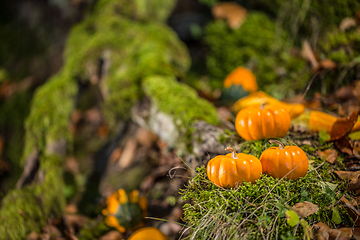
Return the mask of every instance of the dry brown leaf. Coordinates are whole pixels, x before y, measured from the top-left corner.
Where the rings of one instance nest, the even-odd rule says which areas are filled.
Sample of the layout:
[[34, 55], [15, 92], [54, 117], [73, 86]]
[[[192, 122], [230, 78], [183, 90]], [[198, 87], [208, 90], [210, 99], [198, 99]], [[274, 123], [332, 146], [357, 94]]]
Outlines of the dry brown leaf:
[[319, 69], [320, 66], [312, 49], [309, 42], [306, 40], [304, 41], [303, 42], [301, 53], [301, 55], [311, 63], [313, 71]]
[[119, 160], [118, 162], [118, 166], [123, 169], [131, 165], [135, 157], [135, 154], [137, 146], [137, 142], [135, 138], [132, 138], [128, 140], [123, 150]]
[[50, 237], [48, 238], [49, 240], [51, 236], [53, 238], [58, 239], [66, 239], [64, 238], [63, 237], [63, 236], [61, 232], [58, 228], [53, 225], [48, 225], [43, 228], [43, 235], [45, 235], [45, 237]]
[[74, 204], [70, 204], [65, 207], [65, 212], [70, 214], [74, 214], [77, 213], [78, 210], [76, 205]]
[[353, 228], [353, 236], [351, 236], [357, 240], [360, 240], [360, 228]]
[[109, 134], [109, 128], [106, 124], [102, 124], [97, 130], [97, 135], [102, 138], [106, 138]]
[[152, 132], [145, 128], [141, 127], [136, 131], [135, 137], [137, 141], [140, 145], [147, 147], [145, 148], [149, 148], [154, 145], [155, 145], [156, 141], [158, 140], [158, 136]]
[[99, 238], [99, 240], [121, 240], [125, 237], [119, 232], [114, 230], [112, 231], [111, 231]]
[[346, 153], [349, 155], [352, 155], [353, 153], [352, 147], [350, 139], [346, 136], [342, 138], [341, 138], [336, 141], [335, 140], [335, 145], [341, 152]]
[[296, 212], [299, 216], [300, 217], [304, 218], [313, 214], [317, 212], [319, 208], [318, 206], [310, 202], [309, 202], [306, 201], [295, 204], [292, 208], [292, 210]]
[[335, 98], [344, 101], [346, 101], [350, 99], [355, 97], [354, 92], [354, 90], [352, 86], [348, 85], [344, 86], [343, 86], [336, 90], [335, 95], [334, 93]]
[[85, 223], [89, 220], [88, 217], [82, 215], [74, 214], [64, 214], [63, 217], [65, 224], [68, 230], [69, 234], [74, 234], [76, 229], [79, 229], [84, 226]]
[[326, 60], [322, 60], [320, 63], [320, 66], [321, 68], [333, 70], [337, 68], [337, 67], [336, 63], [329, 59], [324, 59]]
[[68, 157], [66, 160], [65, 165], [65, 169], [70, 172], [74, 174], [75, 175], [79, 173], [79, 163], [77, 161], [75, 157]]
[[356, 158], [360, 158], [360, 141], [355, 141], [353, 145], [353, 153]]
[[40, 235], [37, 233], [33, 231], [32, 233], [31, 231], [31, 233], [27, 235], [26, 240], [36, 240], [40, 239]]
[[360, 215], [360, 213], [348, 200], [343, 196], [340, 200], [348, 207], [354, 211], [359, 217]]
[[360, 171], [353, 172], [349, 171], [334, 171], [341, 179], [345, 179], [350, 181], [349, 183], [348, 190], [352, 191], [360, 189]]
[[360, 174], [360, 171], [353, 172], [351, 171], [334, 171], [334, 173], [335, 173], [342, 179], [346, 180], [350, 180], [357, 179]]
[[328, 162], [332, 164], [334, 164], [334, 163], [336, 160], [338, 156], [338, 154], [336, 150], [332, 149], [327, 149], [323, 151], [318, 150], [316, 153], [320, 158], [323, 158]]
[[359, 114], [359, 110], [356, 110], [349, 116], [345, 118], [338, 118], [336, 122], [335, 122], [333, 126], [330, 134], [331, 138], [330, 141], [333, 141], [341, 138], [351, 132], [352, 129], [354, 125], [357, 120]]
[[114, 163], [118, 161], [120, 157], [122, 152], [121, 148], [117, 147], [119, 148], [115, 148], [111, 154], [109, 158], [109, 162], [112, 163]]
[[343, 19], [340, 24], [339, 29], [344, 32], [345, 31], [350, 28], [352, 27], [356, 27], [356, 20], [353, 18], [347, 17]]
[[228, 24], [230, 28], [235, 29], [237, 29], [241, 27], [247, 16], [247, 10], [238, 4], [234, 2], [221, 2], [213, 7], [212, 9], [212, 13], [215, 19], [226, 19]]
[[347, 228], [333, 229], [330, 228], [325, 224], [321, 222], [318, 223], [313, 226], [313, 227], [317, 233], [317, 238], [320, 239], [332, 239], [343, 240], [347, 240], [351, 239], [352, 235], [352, 231], [351, 228]]

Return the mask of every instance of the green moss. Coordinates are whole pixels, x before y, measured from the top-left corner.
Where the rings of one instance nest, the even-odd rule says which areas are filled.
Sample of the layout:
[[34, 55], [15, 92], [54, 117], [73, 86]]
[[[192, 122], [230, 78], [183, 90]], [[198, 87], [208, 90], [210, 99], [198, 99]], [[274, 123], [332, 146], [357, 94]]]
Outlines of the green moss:
[[206, 60], [208, 72], [212, 80], [211, 83], [213, 87], [220, 88], [225, 77], [234, 69], [239, 66], [251, 67], [257, 79], [260, 89], [271, 93], [276, 93], [281, 92], [277, 84], [280, 80], [286, 89], [302, 89], [306, 83], [307, 77], [309, 74], [305, 71], [306, 67], [306, 62], [299, 57], [290, 55], [288, 51], [284, 51], [283, 46], [287, 38], [285, 33], [279, 36], [275, 35], [275, 23], [264, 14], [259, 12], [250, 12], [246, 20], [240, 28], [236, 30], [230, 29], [224, 21], [215, 21], [207, 25], [205, 32], [205, 41], [209, 47], [210, 52]]
[[106, 224], [103, 217], [103, 219], [99, 221], [100, 220], [89, 221], [81, 230], [79, 235], [79, 240], [91, 240], [96, 239], [103, 235], [112, 229], [108, 226]]
[[37, 186], [35, 188], [34, 192], [39, 199], [40, 199], [45, 216], [60, 216], [65, 206], [64, 185], [63, 177], [62, 179], [63, 174], [62, 157], [55, 155], [50, 155], [48, 156], [43, 156], [40, 160], [41, 171], [43, 172], [44, 176], [43, 182]]
[[341, 64], [350, 62], [356, 57], [360, 56], [360, 32], [356, 30], [351, 30], [344, 32], [338, 30], [334, 30], [329, 32], [323, 38], [319, 45], [323, 49], [323, 53], [330, 59], [336, 62]]
[[24, 239], [27, 234], [31, 231], [39, 232], [42, 226], [46, 224], [43, 211], [39, 205], [38, 200], [34, 195], [32, 187], [26, 187], [25, 189], [17, 190], [13, 190], [8, 193], [2, 202], [2, 206], [0, 216], [0, 238], [5, 240], [10, 239]]
[[197, 120], [204, 120], [209, 123], [215, 125], [219, 123], [218, 115], [214, 106], [204, 99], [199, 98], [195, 90], [184, 84], [177, 82], [174, 77], [153, 76], [144, 80], [143, 87], [146, 95], [149, 96], [161, 112], [165, 113], [173, 117], [176, 124], [183, 130], [189, 127]]
[[77, 92], [76, 82], [70, 76], [63, 72], [61, 72], [50, 79], [47, 83], [37, 90], [32, 101], [30, 113], [25, 123], [26, 132], [25, 145], [25, 150], [23, 156], [24, 161], [35, 148], [43, 151], [47, 143], [61, 139], [66, 139], [70, 140], [71, 136], [69, 132], [68, 124], [71, 113], [74, 107], [74, 99]]

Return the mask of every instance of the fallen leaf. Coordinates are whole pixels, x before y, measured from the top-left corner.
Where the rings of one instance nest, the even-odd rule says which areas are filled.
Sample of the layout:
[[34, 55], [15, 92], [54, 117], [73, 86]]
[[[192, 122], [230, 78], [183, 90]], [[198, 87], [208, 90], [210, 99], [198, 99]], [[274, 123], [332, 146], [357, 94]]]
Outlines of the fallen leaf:
[[157, 139], [158, 141], [158, 136], [152, 132], [145, 128], [141, 127], [136, 131], [135, 137], [137, 141], [140, 145], [144, 146], [147, 148], [149, 148], [156, 144]]
[[346, 180], [350, 180], [358, 178], [359, 174], [360, 176], [360, 171], [353, 172], [349, 171], [334, 171], [334, 173], [335, 173], [342, 179]]
[[306, 40], [304, 40], [302, 46], [301, 55], [311, 63], [312, 67], [313, 70], [315, 71], [320, 68], [318, 67], [320, 66], [311, 47], [309, 42]]
[[119, 160], [118, 162], [118, 166], [123, 169], [131, 165], [135, 157], [135, 154], [137, 147], [138, 144], [135, 138], [132, 138], [128, 140], [123, 150]]
[[324, 59], [326, 60], [322, 60], [320, 63], [320, 67], [325, 69], [329, 69], [333, 70], [337, 68], [337, 67], [336, 63], [329, 59]]
[[118, 161], [120, 157], [122, 152], [121, 148], [117, 147], [119, 148], [115, 148], [112, 152], [109, 158], [109, 162], [112, 163], [114, 163]]
[[73, 214], [77, 213], [78, 210], [76, 205], [74, 204], [70, 204], [65, 207], [65, 212], [68, 213]]
[[121, 233], [115, 230], [111, 231], [107, 233], [98, 239], [101, 240], [122, 240], [124, 237]]
[[349, 155], [351, 155], [353, 154], [352, 147], [350, 139], [346, 136], [344, 137], [339, 139], [335, 141], [335, 145], [341, 152], [346, 153]]
[[237, 29], [241, 27], [247, 16], [247, 10], [238, 4], [234, 2], [223, 2], [216, 5], [212, 8], [212, 13], [215, 19], [226, 19], [228, 24], [230, 28], [235, 29]]
[[352, 129], [354, 125], [357, 120], [359, 114], [359, 110], [356, 110], [349, 116], [345, 118], [338, 118], [332, 127], [330, 135], [331, 137], [330, 141], [333, 141], [341, 138], [351, 132]]
[[348, 200], [343, 196], [340, 200], [349, 208], [353, 210], [359, 217], [360, 215], [360, 213]]
[[292, 227], [296, 226], [299, 223], [300, 219], [298, 215], [295, 211], [291, 210], [287, 210], [285, 213], [286, 218], [287, 220], [287, 224], [291, 226]]
[[346, 240], [350, 239], [352, 236], [352, 232], [351, 228], [347, 228], [333, 229], [329, 228], [325, 223], [321, 222], [319, 222], [313, 226], [314, 230], [317, 231], [317, 238], [320, 239], [329, 239]]
[[64, 214], [63, 217], [66, 228], [70, 234], [74, 234], [76, 229], [79, 229], [83, 227], [85, 223], [89, 220], [88, 217], [82, 215], [74, 214]]
[[306, 240], [309, 240], [314, 238], [313, 233], [311, 226], [309, 226], [308, 222], [303, 219], [301, 219], [300, 222], [300, 224], [303, 228], [303, 230], [305, 237]]
[[350, 180], [348, 188], [348, 190], [352, 191], [360, 189], [360, 171], [353, 172], [349, 171], [334, 171], [341, 179]]
[[351, 236], [357, 240], [360, 240], [360, 228], [353, 228], [353, 236]]
[[33, 231], [27, 235], [26, 240], [36, 240], [40, 239], [40, 235], [37, 233]]
[[340, 224], [341, 222], [341, 217], [339, 211], [337, 207], [334, 207], [332, 210], [332, 221], [336, 224]]
[[351, 131], [353, 132], [349, 134], [348, 137], [352, 140], [360, 140], [360, 131], [358, 130], [356, 131]]
[[355, 27], [356, 27], [356, 20], [353, 18], [347, 17], [343, 19], [340, 24], [339, 29], [344, 32], [345, 31], [350, 28]]
[[[43, 239], [50, 239], [50, 237], [54, 238], [55, 239], [66, 239], [64, 238], [63, 237], [63, 236], [61, 232], [58, 228], [53, 225], [48, 225], [43, 228], [43, 234], [45, 235]], [[49, 238], [46, 238], [47, 237]]]
[[339, 87], [341, 88], [337, 89], [334, 95], [336, 99], [338, 99], [342, 101], [346, 101], [350, 99], [355, 97], [353, 90], [353, 87], [349, 85], [345, 85], [347, 86]]
[[102, 138], [106, 138], [108, 136], [109, 132], [109, 128], [106, 124], [102, 124], [97, 130], [97, 135]]
[[317, 205], [307, 201], [303, 201], [305, 202], [301, 202], [294, 205], [291, 209], [296, 212], [299, 216], [299, 217], [304, 218], [309, 216], [317, 212], [319, 208]]
[[338, 154], [336, 150], [332, 149], [327, 149], [323, 151], [318, 150], [316, 153], [320, 158], [323, 158], [328, 162], [332, 164], [334, 164], [334, 163], [336, 160], [338, 156]]
[[360, 158], [360, 143], [359, 141], [355, 141], [353, 145], [353, 153], [356, 158]]

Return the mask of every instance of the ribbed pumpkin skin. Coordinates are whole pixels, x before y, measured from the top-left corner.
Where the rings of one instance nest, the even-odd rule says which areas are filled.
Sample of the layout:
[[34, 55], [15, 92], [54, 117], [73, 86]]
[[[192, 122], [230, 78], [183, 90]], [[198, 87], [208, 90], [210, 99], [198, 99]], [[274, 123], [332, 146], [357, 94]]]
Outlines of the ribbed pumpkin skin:
[[168, 239], [162, 232], [157, 229], [153, 227], [144, 227], [146, 228], [142, 228], [134, 232], [128, 239], [129, 240], [168, 240]]
[[255, 180], [259, 179], [262, 171], [262, 167], [260, 161], [254, 156], [241, 153], [237, 154], [238, 159], [232, 159], [232, 153], [225, 155], [221, 155], [217, 156], [209, 161], [207, 167], [207, 174], [210, 181], [221, 187], [234, 187], [240, 185], [244, 181], [248, 182], [255, 183]]
[[281, 137], [285, 136], [290, 128], [291, 120], [289, 113], [282, 108], [275, 106], [265, 106], [262, 110], [260, 106], [250, 106], [240, 111], [237, 115], [235, 121], [235, 126], [237, 131], [241, 137], [248, 141], [253, 140], [257, 140], [269, 138], [274, 138]]
[[278, 147], [272, 147], [265, 150], [260, 157], [260, 161], [262, 165], [262, 170], [264, 174], [268, 174], [276, 178], [281, 178], [294, 169], [294, 171], [288, 175], [287, 174], [287, 179], [297, 179], [301, 177], [305, 176], [308, 170], [308, 166], [309, 164], [307, 156], [303, 150], [296, 146], [285, 146], [282, 150]]

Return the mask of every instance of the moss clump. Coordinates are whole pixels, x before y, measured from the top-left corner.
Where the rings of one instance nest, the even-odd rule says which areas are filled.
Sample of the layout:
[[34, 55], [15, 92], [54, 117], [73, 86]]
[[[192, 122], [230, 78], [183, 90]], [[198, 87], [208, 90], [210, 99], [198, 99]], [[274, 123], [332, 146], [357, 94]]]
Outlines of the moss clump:
[[215, 21], [207, 25], [205, 32], [205, 41], [210, 48], [210, 52], [207, 58], [207, 69], [212, 80], [211, 84], [215, 87], [221, 87], [224, 79], [232, 70], [239, 66], [250, 67], [253, 71], [262, 90], [272, 93], [280, 89], [274, 89], [274, 83], [281, 81], [283, 86], [287, 89], [302, 89], [306, 83], [308, 73], [304, 70], [306, 67], [306, 62], [300, 58], [289, 54], [286, 50], [284, 51], [283, 46], [287, 38], [285, 33], [279, 36], [275, 36], [275, 23], [268, 18], [265, 14], [258, 12], [251, 12], [241, 28], [234, 30], [230, 29], [224, 21]]
[[184, 84], [177, 82], [174, 77], [153, 76], [144, 80], [143, 87], [146, 95], [150, 97], [151, 99], [159, 109], [161, 111], [174, 117], [174, 121], [183, 129], [192, 125], [195, 120], [204, 120], [210, 124], [217, 125], [219, 121], [215, 107], [206, 100], [199, 98], [195, 90]]
[[[286, 222], [285, 211], [298, 202], [309, 201], [319, 206], [319, 211], [305, 218], [309, 225], [321, 221], [327, 224], [331, 227], [336, 227], [332, 220], [332, 209], [328, 207], [337, 202], [344, 194], [338, 191], [342, 186], [332, 185], [333, 179], [329, 178], [319, 178], [315, 171], [311, 171], [304, 177], [297, 180], [280, 180], [264, 175], [255, 184], [243, 183], [238, 189], [225, 189], [217, 187], [207, 179], [206, 174], [205, 165], [197, 170], [197, 176], [191, 180], [186, 188], [181, 190], [184, 200], [189, 200], [190, 203], [184, 205], [184, 219], [190, 228], [191, 239], [207, 239], [211, 238], [226, 239], [263, 239], [267, 238], [272, 239], [280, 239], [281, 236], [294, 235], [299, 239], [303, 238], [304, 233], [301, 227], [294, 233], [295, 227], [289, 226]], [[340, 207], [342, 222], [347, 224], [351, 222], [345, 210]], [[336, 190], [333, 186], [337, 186]]]
[[79, 236], [79, 240], [89, 240], [96, 239], [103, 235], [107, 232], [114, 228], [112, 228], [106, 225], [105, 220], [105, 218], [101, 219], [103, 220], [97, 221], [99, 220], [89, 221], [81, 230]]
[[[199, 98], [195, 90], [184, 84], [177, 82], [175, 78], [170, 76], [165, 77], [163, 76], [155, 76], [144, 79], [143, 83], [143, 88], [147, 97], [148, 95], [156, 108], [162, 113], [166, 114], [162, 119], [170, 118], [171, 124], [175, 124], [176, 134], [168, 134], [175, 142], [184, 144], [191, 142], [189, 138], [191, 137], [192, 126], [195, 121], [202, 120], [215, 125], [219, 123], [217, 112], [214, 106], [204, 99]], [[173, 140], [169, 139], [169, 143]], [[180, 137], [179, 140], [175, 138]]]
[[338, 30], [334, 30], [326, 34], [322, 40], [319, 45], [323, 50], [324, 54], [330, 59], [337, 63], [344, 64], [349, 63], [353, 60], [360, 55], [360, 32], [355, 29], [344, 32]]
[[19, 190], [19, 189], [10, 191], [4, 198], [2, 202], [2, 207], [0, 217], [1, 226], [0, 227], [0, 239], [24, 239], [27, 234], [31, 231], [39, 232], [42, 226], [46, 224], [43, 211], [39, 205], [38, 199], [34, 195], [32, 187], [27, 187], [24, 189]]
[[59, 139], [66, 139], [71, 140], [71, 136], [69, 132], [68, 124], [72, 110], [73, 110], [75, 102], [75, 97], [78, 90], [75, 80], [70, 75], [65, 72], [61, 72], [50, 79], [47, 83], [37, 90], [32, 101], [30, 113], [25, 123], [26, 132], [25, 143], [25, 150], [23, 156], [24, 161], [34, 149], [37, 149], [43, 152], [46, 145]]

